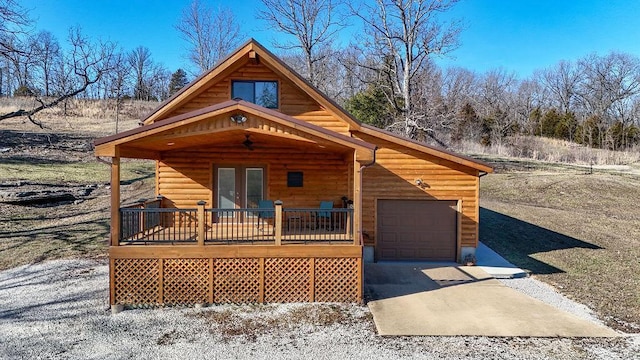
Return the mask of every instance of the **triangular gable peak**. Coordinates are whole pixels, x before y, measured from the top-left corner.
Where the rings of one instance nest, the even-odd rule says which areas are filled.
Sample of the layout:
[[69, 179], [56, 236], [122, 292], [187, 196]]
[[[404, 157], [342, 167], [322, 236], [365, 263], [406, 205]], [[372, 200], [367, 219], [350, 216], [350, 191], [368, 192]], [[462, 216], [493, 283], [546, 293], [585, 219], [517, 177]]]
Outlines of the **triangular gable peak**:
[[255, 41], [251, 39], [210, 71], [200, 76], [163, 103], [156, 109], [143, 121], [145, 125], [151, 124], [158, 120], [164, 119], [186, 113], [226, 101], [231, 100], [231, 88], [233, 80], [246, 81], [269, 81], [274, 80], [278, 82], [278, 106], [276, 110], [282, 113], [336, 132], [348, 135], [350, 130], [355, 130], [360, 127], [360, 123], [338, 105], [305, 80], [283, 62]]

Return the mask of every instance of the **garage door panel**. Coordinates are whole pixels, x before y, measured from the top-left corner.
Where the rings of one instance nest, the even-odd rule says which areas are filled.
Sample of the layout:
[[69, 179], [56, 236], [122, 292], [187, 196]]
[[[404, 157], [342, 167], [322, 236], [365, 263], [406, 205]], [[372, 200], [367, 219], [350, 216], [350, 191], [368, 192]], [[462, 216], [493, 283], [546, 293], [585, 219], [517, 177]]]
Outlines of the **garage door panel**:
[[391, 259], [399, 257], [398, 256], [398, 252], [395, 250], [397, 249], [385, 248], [387, 249], [382, 249], [381, 255], [380, 256], [384, 259]]
[[394, 246], [392, 247], [397, 248], [397, 243], [398, 235], [397, 233], [389, 232], [384, 232], [380, 234], [382, 235], [381, 236], [385, 238], [387, 240], [385, 242], [390, 245], [389, 247]]
[[376, 254], [379, 260], [416, 260], [451, 261], [455, 260], [456, 254], [457, 224], [457, 201], [403, 200], [378, 200], [378, 237], [376, 247]]
[[384, 227], [394, 227], [399, 225], [398, 220], [399, 222], [399, 217], [397, 216], [386, 215], [379, 218], [379, 220], [380, 224]]

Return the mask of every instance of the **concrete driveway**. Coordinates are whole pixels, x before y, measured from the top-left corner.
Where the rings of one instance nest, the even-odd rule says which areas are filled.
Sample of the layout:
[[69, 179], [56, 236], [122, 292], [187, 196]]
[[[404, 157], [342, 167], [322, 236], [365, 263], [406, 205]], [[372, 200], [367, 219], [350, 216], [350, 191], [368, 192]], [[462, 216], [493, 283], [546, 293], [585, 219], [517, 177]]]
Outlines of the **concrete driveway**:
[[365, 294], [370, 299], [369, 304], [379, 335], [429, 335], [444, 336], [467, 335], [474, 336], [593, 337], [612, 337], [620, 335], [608, 328], [580, 318], [537, 300], [504, 285], [479, 267], [460, 266], [452, 263], [440, 264], [373, 263], [365, 265]]

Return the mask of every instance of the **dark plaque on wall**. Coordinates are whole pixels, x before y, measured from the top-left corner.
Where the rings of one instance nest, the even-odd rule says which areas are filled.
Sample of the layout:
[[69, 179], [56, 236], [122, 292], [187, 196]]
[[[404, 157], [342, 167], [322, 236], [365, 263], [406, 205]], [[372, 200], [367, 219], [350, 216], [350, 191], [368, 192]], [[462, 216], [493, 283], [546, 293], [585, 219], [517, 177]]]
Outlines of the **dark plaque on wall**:
[[287, 175], [287, 186], [290, 187], [303, 187], [303, 172], [298, 171], [296, 172], [288, 172]]

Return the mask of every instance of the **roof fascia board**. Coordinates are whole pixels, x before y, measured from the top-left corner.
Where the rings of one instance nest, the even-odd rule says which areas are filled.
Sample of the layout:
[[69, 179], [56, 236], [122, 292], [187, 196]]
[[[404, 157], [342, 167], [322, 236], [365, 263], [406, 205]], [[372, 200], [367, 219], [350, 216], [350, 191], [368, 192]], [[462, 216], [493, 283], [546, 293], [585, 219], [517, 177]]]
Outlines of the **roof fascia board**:
[[238, 109], [238, 104], [235, 100], [222, 103], [180, 115], [147, 125], [110, 136], [95, 140], [94, 144], [97, 146], [102, 144], [111, 143], [114, 145], [118, 145], [135, 140], [178, 127], [190, 124], [203, 119], [219, 115]]

